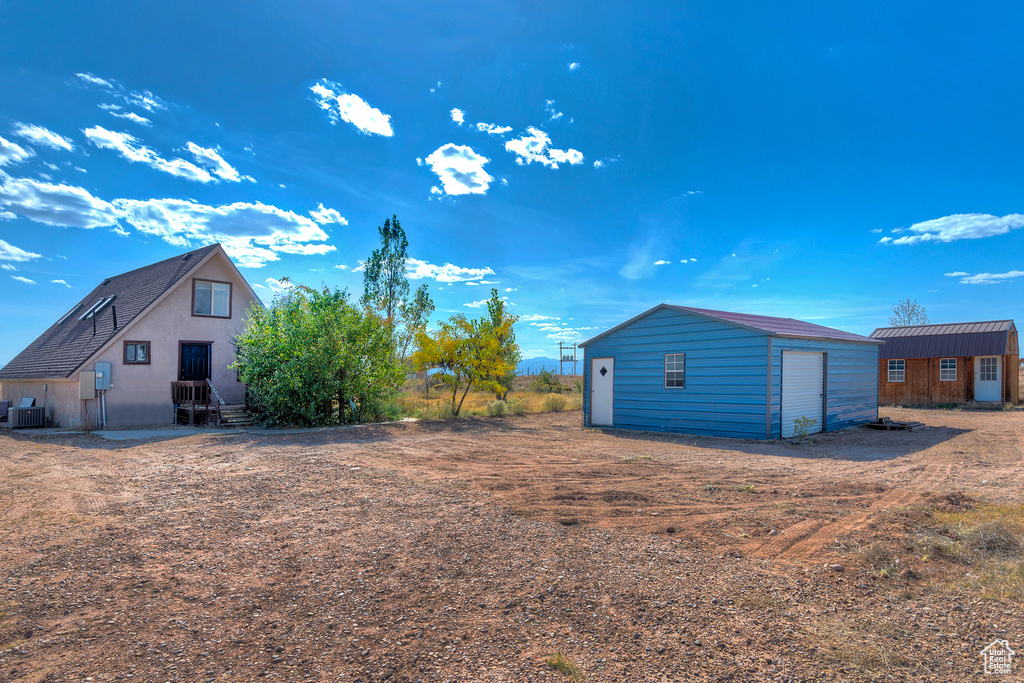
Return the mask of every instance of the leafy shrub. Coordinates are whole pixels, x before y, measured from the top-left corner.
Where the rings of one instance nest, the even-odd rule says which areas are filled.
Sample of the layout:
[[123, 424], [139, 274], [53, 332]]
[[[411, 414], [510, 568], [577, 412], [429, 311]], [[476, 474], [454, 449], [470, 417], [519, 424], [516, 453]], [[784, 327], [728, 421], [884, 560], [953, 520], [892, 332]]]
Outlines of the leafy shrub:
[[527, 407], [526, 401], [520, 398], [509, 398], [505, 401], [508, 414], [513, 415], [522, 415], [526, 413]]
[[560, 393], [572, 390], [565, 385], [561, 384], [553, 373], [543, 369], [534, 379], [531, 386], [532, 390], [539, 393]]
[[487, 415], [499, 417], [504, 416], [508, 411], [508, 406], [505, 400], [496, 400], [487, 405], [486, 412], [487, 410]]
[[542, 403], [542, 407], [545, 412], [560, 412], [564, 410], [568, 402], [566, 398], [560, 394], [552, 394], [546, 397], [545, 397]]

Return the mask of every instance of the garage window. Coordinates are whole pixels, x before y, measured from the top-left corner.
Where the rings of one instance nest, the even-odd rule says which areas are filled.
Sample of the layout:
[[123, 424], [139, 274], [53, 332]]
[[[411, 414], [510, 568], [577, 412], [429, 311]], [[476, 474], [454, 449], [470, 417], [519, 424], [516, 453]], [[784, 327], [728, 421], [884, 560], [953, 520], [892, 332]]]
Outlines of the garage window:
[[888, 361], [888, 382], [905, 382], [905, 359], [892, 359]]
[[664, 361], [664, 386], [667, 388], [685, 388], [685, 353], [678, 353], [676, 354], [665, 354]]
[[940, 360], [940, 381], [955, 381], [957, 377], [957, 359], [953, 358], [944, 358]]

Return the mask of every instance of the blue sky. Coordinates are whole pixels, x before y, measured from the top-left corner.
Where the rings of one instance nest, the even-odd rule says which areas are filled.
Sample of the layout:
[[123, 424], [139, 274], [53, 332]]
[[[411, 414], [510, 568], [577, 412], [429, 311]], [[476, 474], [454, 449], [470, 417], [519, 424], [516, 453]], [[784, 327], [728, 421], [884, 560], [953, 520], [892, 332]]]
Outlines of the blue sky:
[[836, 3], [444, 3], [441, 10], [394, 2], [47, 3], [4, 0], [0, 16], [0, 263], [4, 305], [0, 363], [5, 363], [104, 278], [218, 240], [265, 300], [272, 299], [281, 279], [362, 290], [360, 264], [377, 244], [376, 227], [396, 213], [409, 238], [412, 284], [429, 283], [439, 318], [485, 312], [479, 305], [495, 286], [523, 319], [516, 331], [525, 356], [555, 355], [558, 341], [585, 339], [661, 302], [799, 318], [864, 334], [886, 323], [892, 303], [909, 296], [925, 306], [932, 322], [1020, 318], [1024, 286], [1023, 44], [1017, 35], [1024, 13], [1020, 3], [893, 3], [843, 7]]

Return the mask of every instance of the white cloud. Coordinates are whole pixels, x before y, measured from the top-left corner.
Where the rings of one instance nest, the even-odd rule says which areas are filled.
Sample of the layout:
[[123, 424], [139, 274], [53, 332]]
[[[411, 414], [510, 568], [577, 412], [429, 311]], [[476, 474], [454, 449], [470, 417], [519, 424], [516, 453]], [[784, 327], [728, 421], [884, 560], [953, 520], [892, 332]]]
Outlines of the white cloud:
[[462, 304], [467, 307], [474, 308], [480, 308], [485, 305], [486, 305], [489, 299], [481, 299], [483, 300], [466, 303]]
[[124, 237], [128, 237], [131, 233], [118, 225], [112, 228], [112, 232], [120, 236]]
[[327, 208], [320, 202], [318, 208], [309, 212], [309, 214], [313, 221], [320, 225], [334, 223], [342, 225], [348, 225], [347, 219], [341, 216], [340, 212], [331, 208]]
[[265, 281], [269, 289], [275, 292], [284, 292], [296, 287], [286, 278], [279, 280], [268, 276]]
[[317, 105], [329, 114], [332, 125], [340, 120], [350, 123], [363, 133], [380, 135], [389, 137], [394, 135], [390, 116], [371, 106], [364, 100], [356, 95], [345, 92], [340, 85], [326, 79], [322, 79], [309, 89], [316, 95]]
[[70, 288], [72, 288], [68, 285], [66, 281], [62, 279], [55, 279], [50, 281], [51, 283], [64, 285], [65, 287]]
[[141, 232], [156, 236], [175, 246], [189, 246], [198, 243], [220, 242], [231, 257], [243, 267], [257, 268], [279, 259], [279, 253], [311, 255], [335, 251], [335, 247], [324, 242], [329, 236], [310, 218], [260, 202], [210, 206], [187, 200], [171, 199], [153, 199], [145, 201], [118, 198], [114, 203], [122, 219]]
[[874, 234], [878, 234], [882, 232], [883, 230], [880, 228], [874, 228], [876, 229], [871, 229], [870, 232]]
[[461, 126], [464, 122], [464, 112], [457, 108], [453, 108], [450, 112], [451, 119], [458, 125]]
[[27, 284], [33, 285], [37, 284], [37, 282], [28, 278], [21, 276], [9, 276], [13, 279]]
[[126, 103], [140, 107], [150, 112], [154, 112], [167, 109], [167, 105], [158, 97], [148, 90], [130, 92], [122, 96]]
[[524, 322], [539, 321], [556, 320], [560, 320], [559, 317], [552, 316], [548, 316], [537, 314], [526, 315], [520, 316], [519, 320]]
[[139, 115], [133, 112], [120, 112], [112, 109], [108, 109], [108, 113], [115, 117], [127, 120], [137, 124], [149, 127], [152, 126], [152, 121], [145, 117]]
[[944, 274], [945, 277], [963, 277], [971, 275], [966, 272], [958, 271], [947, 273]]
[[506, 150], [517, 155], [516, 162], [521, 165], [531, 163], [535, 161], [556, 170], [559, 163], [568, 163], [572, 165], [581, 164], [584, 158], [582, 153], [575, 149], [563, 150], [555, 149], [550, 147], [550, 138], [545, 132], [533, 127], [529, 127], [526, 134], [519, 138], [507, 141], [505, 146]]
[[549, 120], [556, 120], [561, 119], [565, 113], [557, 111], [554, 107], [554, 100], [547, 100], [545, 104], [545, 111], [549, 114], [550, 118]]
[[75, 76], [84, 81], [90, 84], [97, 85], [110, 89], [113, 89], [113, 85], [110, 81], [100, 78], [89, 73], [76, 73]]
[[954, 277], [959, 278], [960, 284], [975, 285], [990, 285], [997, 284], [1001, 282], [1011, 281], [1024, 276], [1024, 271], [1018, 270], [1014, 270], [1003, 273], [981, 273], [973, 275], [963, 272], [954, 272], [943, 274], [947, 277]]
[[34, 151], [29, 148], [23, 147], [0, 136], [0, 167], [8, 164], [19, 163], [35, 155]]
[[670, 264], [670, 261], [664, 260], [658, 260], [653, 263], [654, 266], [666, 265]]
[[35, 221], [49, 225], [90, 228], [113, 225], [117, 222], [118, 211], [109, 203], [95, 197], [83, 188], [62, 184], [45, 183], [27, 178], [13, 178], [0, 172], [0, 204], [12, 212]]
[[493, 135], [504, 135], [512, 130], [512, 126], [501, 126], [497, 124], [489, 123], [479, 122], [474, 125], [478, 131], [487, 133]]
[[581, 67], [580, 63], [577, 62], [573, 62], [569, 64], [569, 67], [570, 71], [574, 71]]
[[2, 269], [8, 271], [17, 271], [17, 268], [7, 263], [0, 263], [0, 269]]
[[55, 149], [59, 149], [69, 151], [73, 150], [74, 146], [71, 139], [67, 138], [41, 126], [21, 123], [20, 122], [15, 124], [12, 130], [14, 134], [27, 140], [33, 143]]
[[425, 160], [432, 170], [439, 178], [446, 194], [450, 195], [485, 194], [493, 178], [482, 168], [490, 160], [474, 152], [471, 147], [449, 143], [431, 153]]
[[236, 169], [226, 162], [220, 155], [217, 150], [209, 148], [204, 148], [190, 141], [186, 143], [186, 147], [191, 154], [204, 166], [220, 179], [238, 183], [242, 178]]
[[21, 262], [26, 262], [34, 259], [41, 258], [41, 255], [18, 248], [5, 241], [0, 238], [0, 261]]
[[913, 244], [923, 242], [948, 242], [964, 239], [978, 239], [1005, 234], [1013, 230], [1024, 227], [1024, 214], [1012, 214], [1001, 217], [988, 214], [976, 214], [956, 214], [915, 224], [899, 232], [909, 232], [913, 234], [897, 238], [883, 237], [878, 242], [885, 244]]
[[345, 271], [349, 269], [349, 266], [344, 264], [339, 264], [334, 266], [335, 268], [340, 270]]
[[477, 268], [468, 268], [456, 266], [450, 263], [442, 265], [436, 265], [420, 260], [412, 258], [406, 258], [406, 272], [409, 279], [416, 280], [429, 278], [446, 283], [476, 281], [480, 280], [489, 275], [495, 274], [491, 267]]
[[601, 168], [605, 167], [606, 163], [602, 160], [595, 160], [593, 163], [594, 168], [600, 169]]
[[465, 283], [468, 286], [478, 286], [482, 283], [478, 282], [470, 281]]
[[154, 150], [141, 144], [139, 140], [130, 134], [111, 131], [99, 126], [95, 126], [82, 131], [96, 147], [103, 149], [111, 149], [130, 162], [138, 162], [168, 174], [200, 182], [214, 182], [214, 178], [208, 171], [188, 161], [178, 158], [168, 160], [164, 159]]

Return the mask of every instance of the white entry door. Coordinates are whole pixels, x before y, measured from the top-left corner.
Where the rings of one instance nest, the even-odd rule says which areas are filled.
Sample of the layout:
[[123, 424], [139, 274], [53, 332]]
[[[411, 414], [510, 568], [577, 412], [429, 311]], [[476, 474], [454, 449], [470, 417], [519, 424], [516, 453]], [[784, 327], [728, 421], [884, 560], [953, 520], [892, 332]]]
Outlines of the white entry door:
[[784, 351], [782, 369], [782, 437], [787, 438], [793, 437], [799, 428], [797, 421], [802, 420], [807, 434], [821, 432], [823, 428], [824, 362], [824, 354], [820, 352]]
[[593, 358], [591, 369], [591, 425], [596, 426], [612, 426], [613, 420], [614, 358]]
[[974, 371], [975, 375], [974, 390], [976, 401], [1002, 401], [1001, 357], [997, 356], [990, 357], [974, 357]]

